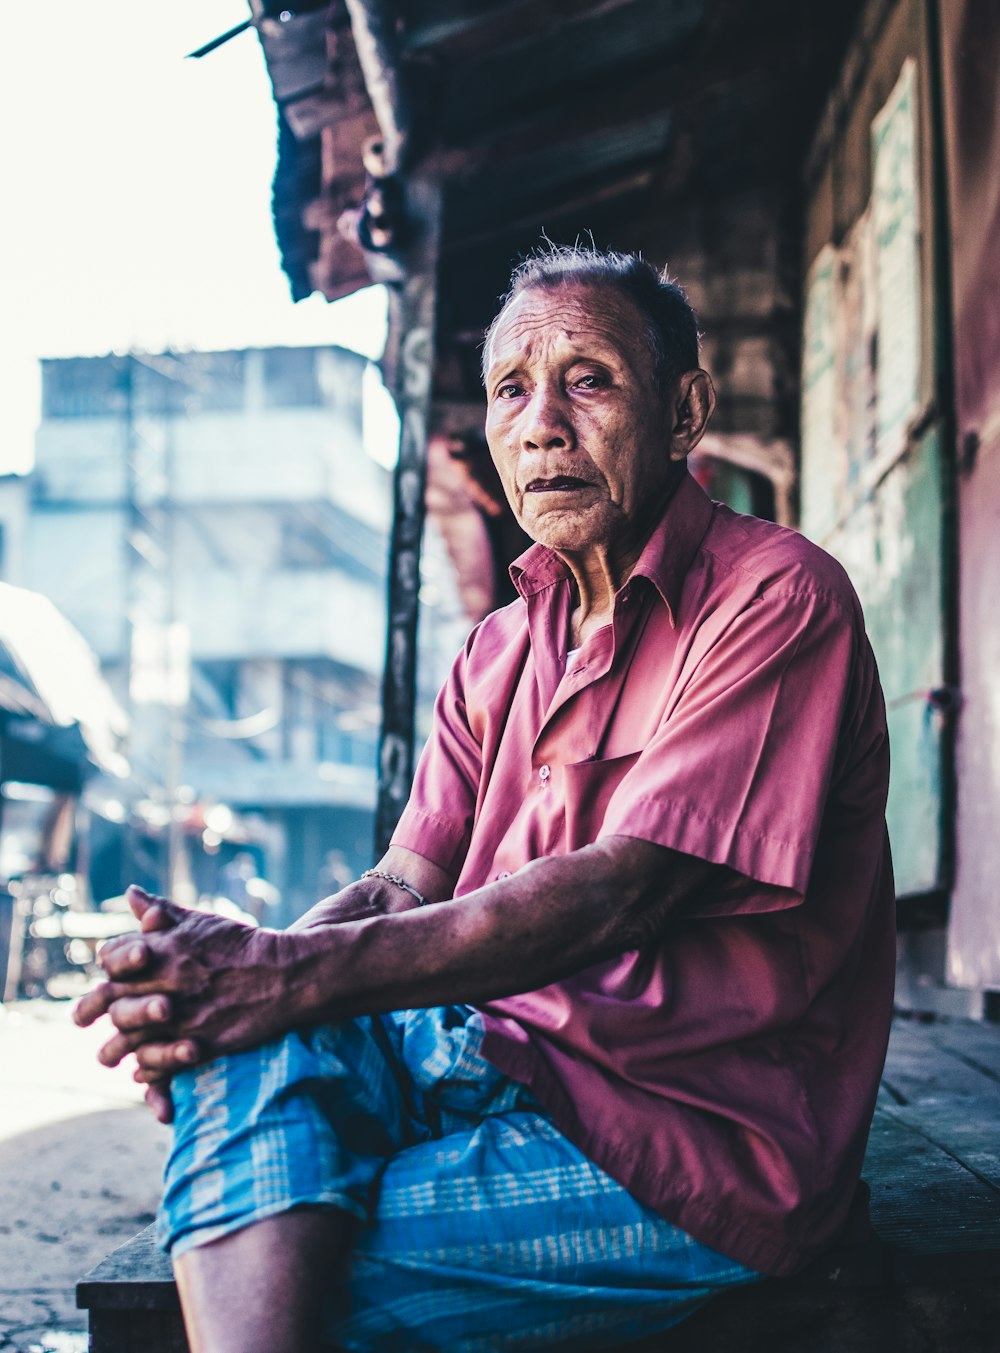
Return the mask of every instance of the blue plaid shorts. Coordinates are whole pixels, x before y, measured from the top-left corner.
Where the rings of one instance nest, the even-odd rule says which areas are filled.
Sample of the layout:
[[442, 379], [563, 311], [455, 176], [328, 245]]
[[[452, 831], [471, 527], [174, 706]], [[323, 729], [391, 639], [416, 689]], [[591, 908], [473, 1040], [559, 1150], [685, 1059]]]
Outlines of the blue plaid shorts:
[[601, 1349], [666, 1328], [692, 1312], [718, 1290], [760, 1276], [697, 1242], [634, 1199], [556, 1129], [526, 1089], [483, 1060], [481, 1017], [469, 1007], [446, 1007], [363, 1019], [297, 1032], [251, 1051], [222, 1058], [174, 1079], [175, 1127], [158, 1227], [160, 1241], [174, 1256], [268, 1216], [299, 1206], [341, 1208], [360, 1222], [351, 1260], [344, 1273], [331, 1273], [326, 1335], [335, 1347], [355, 1353], [496, 1353], [500, 1350]]

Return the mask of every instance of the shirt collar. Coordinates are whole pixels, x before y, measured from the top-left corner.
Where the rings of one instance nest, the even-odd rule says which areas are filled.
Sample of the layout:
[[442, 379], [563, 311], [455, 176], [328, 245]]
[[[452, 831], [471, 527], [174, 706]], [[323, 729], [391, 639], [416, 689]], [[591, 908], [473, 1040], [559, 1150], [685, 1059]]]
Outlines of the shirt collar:
[[[688, 472], [683, 477], [648, 540], [629, 578], [645, 576], [653, 583], [667, 607], [672, 625], [676, 623], [684, 581], [709, 526], [713, 512], [712, 502]], [[551, 585], [569, 576], [569, 570], [554, 551], [536, 543], [510, 565], [510, 576], [515, 587], [525, 600]]]

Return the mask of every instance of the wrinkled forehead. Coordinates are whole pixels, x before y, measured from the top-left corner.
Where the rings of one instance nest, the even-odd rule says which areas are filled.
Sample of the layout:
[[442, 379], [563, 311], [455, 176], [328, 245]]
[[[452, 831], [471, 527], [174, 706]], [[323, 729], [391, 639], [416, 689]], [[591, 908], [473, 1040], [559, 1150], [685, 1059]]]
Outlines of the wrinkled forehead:
[[630, 365], [648, 365], [651, 361], [647, 336], [648, 324], [633, 302], [614, 286], [598, 284], [562, 283], [554, 286], [527, 288], [507, 304], [490, 331], [484, 351], [483, 370], [487, 375], [496, 368], [514, 366], [542, 358], [561, 349], [590, 352], [594, 355], [615, 356]]

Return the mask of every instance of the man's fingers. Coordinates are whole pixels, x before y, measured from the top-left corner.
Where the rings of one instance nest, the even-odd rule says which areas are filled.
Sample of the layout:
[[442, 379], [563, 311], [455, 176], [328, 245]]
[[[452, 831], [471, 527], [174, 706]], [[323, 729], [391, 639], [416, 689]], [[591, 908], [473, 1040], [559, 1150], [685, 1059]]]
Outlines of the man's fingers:
[[110, 983], [102, 982], [78, 1001], [73, 1010], [73, 1019], [78, 1026], [85, 1027], [90, 1025], [107, 1012], [114, 999]]
[[101, 948], [98, 960], [108, 977], [114, 980], [127, 980], [143, 974], [151, 966], [152, 953], [145, 941], [134, 936], [129, 936], [109, 941]]
[[166, 903], [158, 903], [145, 911], [141, 919], [141, 929], [143, 933], [168, 930], [178, 924], [180, 918], [174, 916]]
[[171, 1017], [171, 1003], [169, 997], [161, 994], [143, 996], [121, 996], [110, 1005], [109, 1012], [112, 1022], [122, 1034], [164, 1024]]
[[150, 1079], [159, 1079], [185, 1069], [189, 1069], [198, 1061], [198, 1049], [193, 1040], [185, 1039], [170, 1041], [150, 1041], [150, 1029], [145, 1029], [125, 1033], [118, 1032], [102, 1046], [98, 1053], [98, 1060], [105, 1066], [116, 1066], [130, 1053], [134, 1053], [138, 1064], [134, 1079], [147, 1079], [138, 1075], [138, 1071], [155, 1073]]
[[134, 1048], [139, 1071], [156, 1073], [160, 1077], [191, 1068], [197, 1062], [199, 1053], [196, 1043], [188, 1038], [173, 1042], [146, 1042]]
[[137, 1063], [132, 1074], [132, 1079], [137, 1083], [146, 1085], [157, 1084], [168, 1087], [173, 1078], [173, 1074], [167, 1071], [148, 1069], [141, 1066]]
[[121, 988], [110, 982], [102, 982], [80, 999], [73, 1011], [74, 1022], [85, 1028], [106, 1013], [110, 1013], [113, 1022], [121, 1032], [163, 1023], [171, 1017], [170, 998], [157, 991], [146, 994], [134, 994], [134, 988]]
[[180, 923], [186, 913], [186, 909], [164, 898], [150, 894], [136, 885], [130, 885], [126, 892], [126, 898], [135, 916], [140, 921], [143, 932], [169, 929]]
[[[73, 1011], [74, 1022], [83, 1027], [91, 1025], [121, 1000], [146, 999], [159, 996], [169, 1001], [169, 996], [165, 996], [160, 985], [154, 978], [146, 982], [133, 982], [126, 984], [109, 981], [102, 982], [78, 1001]], [[147, 1024], [163, 1022], [155, 1016], [142, 1022]]]
[[174, 1112], [173, 1102], [169, 1090], [155, 1084], [149, 1084], [145, 1092], [145, 1102], [160, 1123], [167, 1124], [173, 1122]]
[[135, 917], [141, 921], [145, 913], [152, 907], [158, 906], [167, 900], [149, 893], [138, 885], [131, 884], [126, 888], [125, 897]]
[[97, 1055], [98, 1061], [103, 1065], [110, 1067], [117, 1066], [127, 1054], [137, 1048], [143, 1035], [136, 1033], [123, 1034], [117, 1033], [100, 1048]]

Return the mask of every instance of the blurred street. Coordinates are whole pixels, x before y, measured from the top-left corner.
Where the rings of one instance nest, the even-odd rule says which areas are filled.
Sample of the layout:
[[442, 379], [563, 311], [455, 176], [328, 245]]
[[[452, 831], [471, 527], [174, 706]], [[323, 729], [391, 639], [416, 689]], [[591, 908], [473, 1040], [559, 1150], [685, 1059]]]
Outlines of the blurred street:
[[84, 1314], [75, 1307], [75, 1283], [94, 1264], [152, 1220], [168, 1134], [141, 1105], [141, 1095], [126, 1069], [108, 1070], [98, 1065], [94, 1055], [105, 1034], [103, 1029], [79, 1030], [70, 1021], [72, 1002], [39, 1000], [0, 1005], [0, 1052], [4, 1089], [0, 1104], [0, 1349], [5, 1353], [82, 1353], [87, 1348]]

